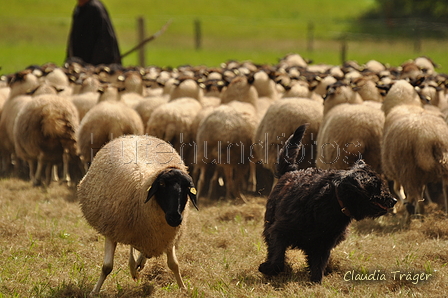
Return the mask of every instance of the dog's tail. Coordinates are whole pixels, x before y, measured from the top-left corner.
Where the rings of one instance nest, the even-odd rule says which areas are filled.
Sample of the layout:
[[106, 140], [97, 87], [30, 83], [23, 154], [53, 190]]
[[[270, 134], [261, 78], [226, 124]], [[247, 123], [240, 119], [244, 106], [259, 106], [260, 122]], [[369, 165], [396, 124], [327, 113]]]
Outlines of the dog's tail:
[[306, 130], [309, 125], [309, 122], [298, 127], [294, 133], [294, 134], [289, 137], [282, 148], [279, 153], [279, 157], [275, 175], [276, 178], [280, 178], [284, 174], [288, 172], [298, 170], [298, 165], [296, 161], [300, 151], [302, 145], [301, 141]]

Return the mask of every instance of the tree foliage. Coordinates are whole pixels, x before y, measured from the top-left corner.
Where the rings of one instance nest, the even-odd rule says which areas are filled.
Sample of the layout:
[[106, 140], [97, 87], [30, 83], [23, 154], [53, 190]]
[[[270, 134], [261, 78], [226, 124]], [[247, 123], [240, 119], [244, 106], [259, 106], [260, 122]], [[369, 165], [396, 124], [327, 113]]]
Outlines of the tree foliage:
[[444, 37], [448, 36], [448, 0], [376, 0], [376, 6], [371, 10], [364, 14], [359, 20], [357, 31], [365, 33], [382, 34], [414, 38], [417, 34], [435, 37]]

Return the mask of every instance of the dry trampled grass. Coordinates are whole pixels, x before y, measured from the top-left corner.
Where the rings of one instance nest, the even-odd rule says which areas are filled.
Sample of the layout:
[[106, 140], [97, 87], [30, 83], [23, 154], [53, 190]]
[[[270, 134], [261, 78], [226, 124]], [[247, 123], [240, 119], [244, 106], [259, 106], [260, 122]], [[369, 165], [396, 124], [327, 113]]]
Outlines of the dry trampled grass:
[[[349, 295], [353, 297], [443, 297], [448, 280], [448, 218], [435, 210], [422, 219], [413, 219], [410, 228], [401, 228], [393, 217], [384, 217], [380, 220], [365, 220], [351, 224], [349, 238], [333, 250], [328, 274], [324, 277], [322, 285], [309, 284], [305, 258], [299, 250], [288, 250], [287, 255], [288, 264], [286, 272], [275, 278], [267, 278], [257, 271], [258, 265], [265, 259], [266, 249], [261, 236], [266, 197], [250, 197], [247, 205], [237, 201], [200, 201], [200, 212], [192, 209], [189, 218], [188, 231], [184, 236], [178, 249], [178, 256], [184, 281], [190, 289], [185, 291], [179, 290], [172, 274], [165, 264], [165, 256], [149, 260], [138, 283], [132, 280], [127, 267], [128, 248], [123, 245], [117, 247], [114, 269], [103, 286], [100, 297], [341, 297]], [[14, 179], [2, 179], [0, 183], [0, 297], [87, 297], [100, 275], [103, 253], [103, 238], [90, 227], [83, 218], [73, 190], [61, 185], [53, 184], [47, 189], [33, 188], [30, 182]], [[364, 276], [372, 280], [354, 280]]]

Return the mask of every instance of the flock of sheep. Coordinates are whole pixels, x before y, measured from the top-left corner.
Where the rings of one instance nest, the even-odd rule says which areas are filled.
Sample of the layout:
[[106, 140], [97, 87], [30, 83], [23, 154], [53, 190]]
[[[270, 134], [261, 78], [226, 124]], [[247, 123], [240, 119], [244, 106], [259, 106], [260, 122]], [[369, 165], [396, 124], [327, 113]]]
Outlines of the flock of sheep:
[[17, 73], [2, 77], [0, 88], [0, 135], [1, 173], [5, 175], [14, 171], [30, 178], [35, 185], [49, 184], [60, 176], [65, 180], [79, 182], [98, 150], [111, 140], [123, 135], [151, 135], [169, 142], [182, 157], [197, 186], [199, 195], [214, 198], [221, 196], [245, 199], [245, 193], [269, 193], [275, 178], [273, 174], [279, 149], [295, 128], [304, 123], [310, 124], [304, 137], [301, 164], [303, 168], [312, 167], [345, 169], [361, 158], [392, 182], [401, 202], [410, 202], [409, 207], [421, 211], [423, 198], [424, 187], [431, 183], [445, 183], [448, 142], [445, 115], [448, 107], [446, 92], [447, 76], [437, 73], [431, 59], [419, 57], [398, 67], [390, 67], [373, 60], [361, 65], [351, 61], [339, 66], [309, 64], [299, 54], [290, 54], [281, 59], [276, 65], [257, 65], [251, 62], [229, 61], [216, 68], [201, 66], [182, 66], [175, 69], [155, 67], [137, 68], [125, 68], [110, 66], [90, 67], [74, 63], [60, 67], [50, 64], [29, 67]]
[[[408, 215], [423, 211], [425, 199], [438, 201], [441, 196], [447, 209], [445, 185], [448, 180], [448, 127], [446, 121], [448, 110], [448, 76], [437, 73], [431, 59], [419, 57], [392, 68], [374, 60], [361, 65], [355, 62], [348, 62], [340, 66], [310, 64], [297, 54], [284, 56], [276, 65], [257, 65], [249, 61], [229, 61], [216, 68], [186, 65], [175, 68], [146, 67], [84, 66], [74, 63], [61, 67], [51, 64], [30, 67], [20, 72], [2, 77], [0, 83], [0, 150], [2, 175], [21, 175], [31, 180], [34, 185], [47, 185], [61, 177], [66, 183], [77, 184], [84, 177], [79, 189], [81, 204], [86, 207], [86, 217], [92, 225], [108, 226], [96, 218], [97, 214], [91, 200], [102, 192], [139, 197], [149, 192], [148, 181], [153, 183], [160, 171], [178, 167], [193, 179], [187, 186], [192, 203], [196, 206], [196, 195], [213, 199], [221, 196], [245, 200], [247, 194], [268, 194], [275, 182], [274, 171], [280, 148], [299, 125], [309, 123], [302, 145], [300, 168], [347, 169], [361, 158], [390, 181], [400, 203], [397, 209]], [[175, 154], [175, 161], [159, 162], [162, 168], [152, 169], [130, 168], [123, 158], [125, 147], [140, 139], [127, 136], [151, 138], [153, 147], [141, 158], [148, 158], [149, 151]], [[147, 246], [108, 232], [106, 228], [106, 253], [102, 276], [94, 291], [98, 291], [111, 268], [115, 242], [126, 242], [141, 252]], [[179, 285], [183, 285], [178, 271], [173, 242], [176, 237], [174, 232], [170, 241], [161, 241]], [[109, 147], [113, 139], [115, 147], [122, 150], [116, 157], [122, 164], [106, 159], [107, 153], [97, 160], [95, 156]], [[148, 252], [137, 260], [129, 259], [134, 278], [143, 265], [145, 257], [164, 251]], [[121, 182], [107, 190], [106, 186], [117, 179]], [[121, 207], [112, 206], [111, 212], [122, 213]], [[162, 142], [163, 148], [154, 145], [156, 139]], [[145, 190], [144, 194], [135, 192], [136, 188]]]

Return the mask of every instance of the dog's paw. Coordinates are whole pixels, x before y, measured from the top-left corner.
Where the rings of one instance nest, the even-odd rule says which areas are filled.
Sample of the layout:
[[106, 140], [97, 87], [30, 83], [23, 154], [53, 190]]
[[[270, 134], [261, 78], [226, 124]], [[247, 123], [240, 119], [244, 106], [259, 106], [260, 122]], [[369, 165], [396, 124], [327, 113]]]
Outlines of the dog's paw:
[[273, 276], [277, 275], [282, 272], [283, 272], [284, 268], [284, 265], [272, 265], [267, 262], [263, 263], [259, 266], [259, 271], [264, 274], [269, 276]]

